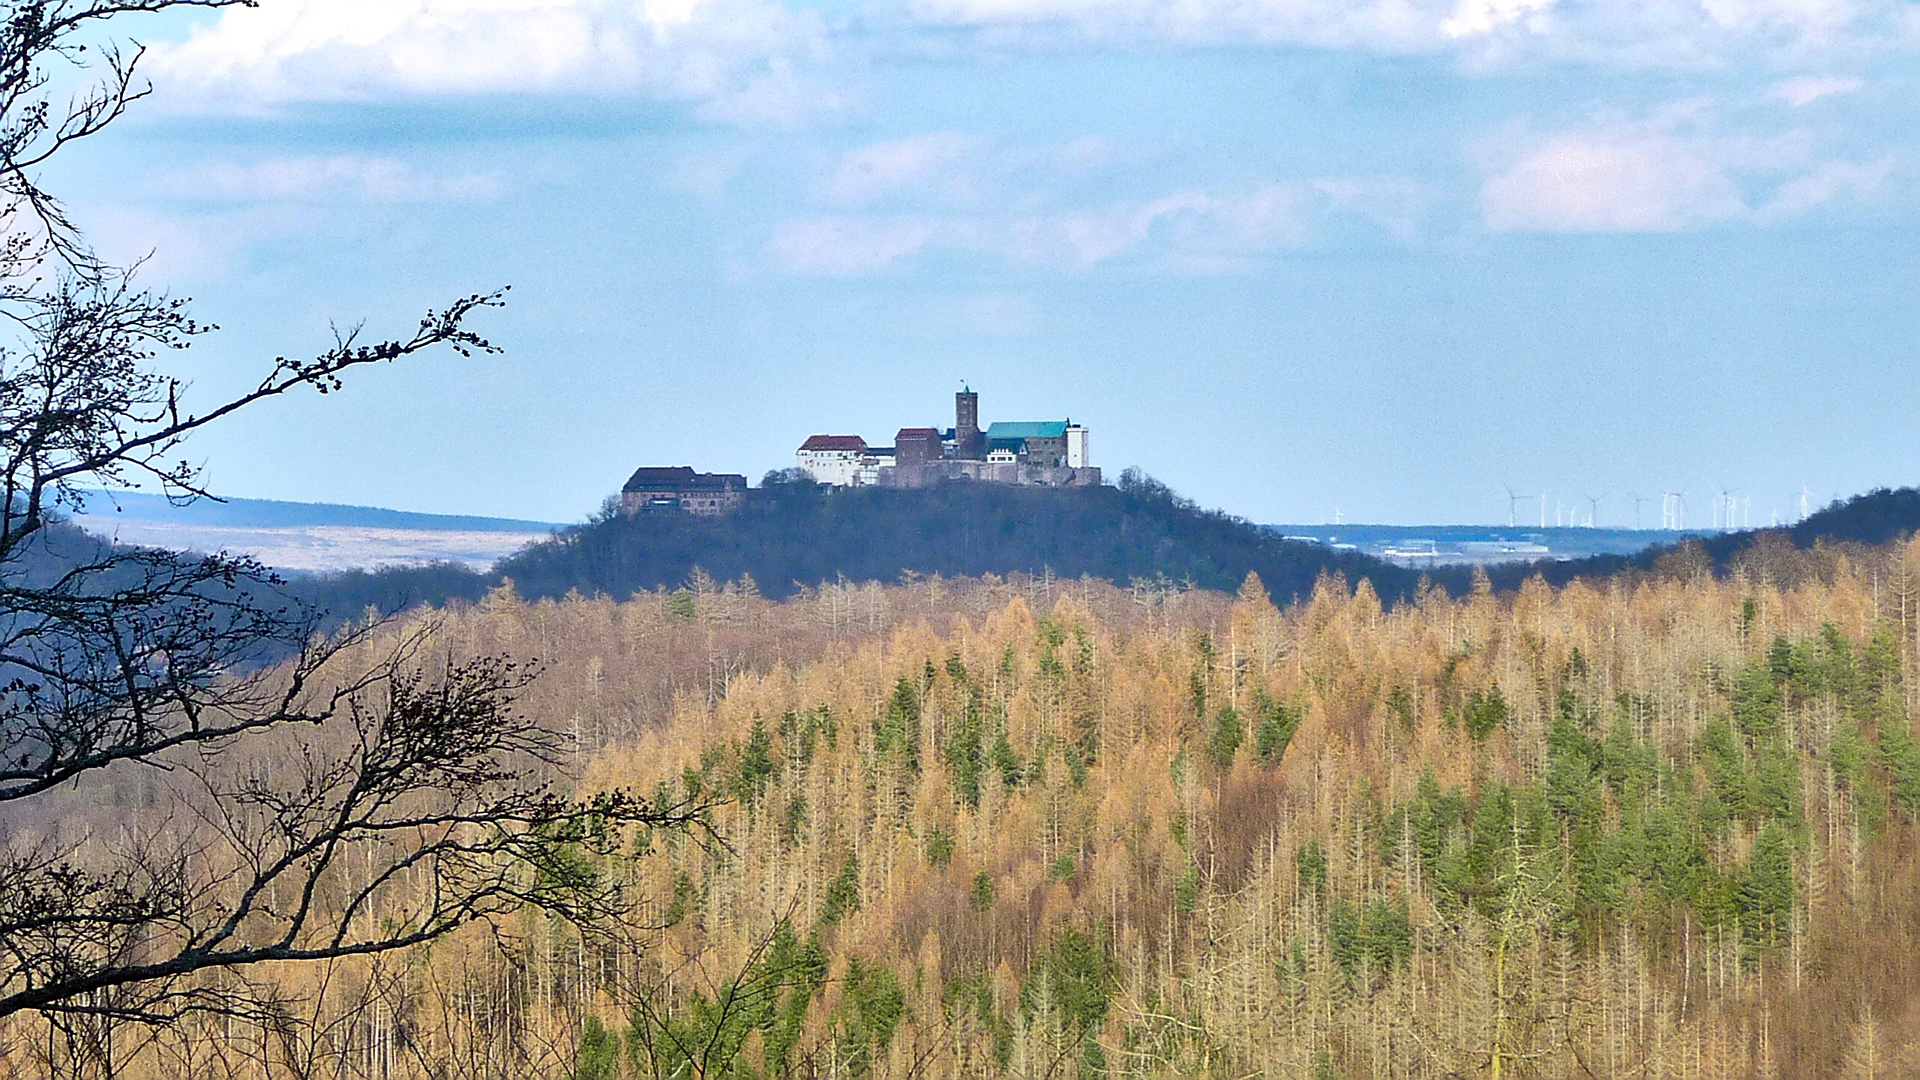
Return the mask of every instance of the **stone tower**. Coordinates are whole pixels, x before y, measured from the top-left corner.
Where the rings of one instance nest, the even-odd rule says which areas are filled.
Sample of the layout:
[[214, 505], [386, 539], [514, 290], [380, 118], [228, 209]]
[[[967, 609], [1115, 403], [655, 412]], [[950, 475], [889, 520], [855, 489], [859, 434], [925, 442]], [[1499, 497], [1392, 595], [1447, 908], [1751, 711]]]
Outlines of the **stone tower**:
[[966, 387], [956, 394], [956, 422], [954, 432], [956, 458], [966, 460], [983, 460], [985, 456], [984, 442], [978, 421], [978, 395]]

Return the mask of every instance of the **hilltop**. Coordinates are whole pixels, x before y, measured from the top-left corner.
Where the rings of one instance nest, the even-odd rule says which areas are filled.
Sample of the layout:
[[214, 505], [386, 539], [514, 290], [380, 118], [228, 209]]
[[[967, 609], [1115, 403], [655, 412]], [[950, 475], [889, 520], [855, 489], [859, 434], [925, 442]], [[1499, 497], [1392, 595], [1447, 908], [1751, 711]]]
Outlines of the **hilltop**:
[[910, 573], [964, 576], [1022, 573], [1070, 578], [1089, 576], [1125, 585], [1136, 579], [1166, 579], [1209, 589], [1231, 590], [1253, 571], [1280, 597], [1306, 596], [1322, 573], [1338, 572], [1355, 581], [1365, 577], [1384, 598], [1408, 596], [1418, 576], [1371, 557], [1278, 538], [1239, 518], [1200, 509], [1153, 480], [1133, 474], [1116, 487], [1052, 488], [954, 481], [916, 489], [828, 487], [805, 482], [764, 483], [730, 515], [708, 518], [679, 513], [608, 514], [500, 561], [493, 576], [511, 578], [523, 596], [560, 596], [571, 590], [617, 596], [684, 583], [696, 566], [722, 581], [748, 576], [770, 597], [836, 579], [895, 581]]
[[1908, 537], [1920, 530], [1920, 488], [1908, 487], [1893, 489], [1883, 487], [1834, 503], [1787, 530], [1799, 546], [1810, 546], [1816, 539], [1867, 544], [1879, 544]]

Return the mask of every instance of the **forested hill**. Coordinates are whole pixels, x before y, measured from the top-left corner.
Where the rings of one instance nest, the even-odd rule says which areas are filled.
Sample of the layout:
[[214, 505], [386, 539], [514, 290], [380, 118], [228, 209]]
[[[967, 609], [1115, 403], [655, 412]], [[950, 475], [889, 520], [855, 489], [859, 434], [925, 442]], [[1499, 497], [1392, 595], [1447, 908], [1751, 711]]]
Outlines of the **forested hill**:
[[1905, 487], [1897, 489], [1880, 488], [1841, 502], [1837, 501], [1787, 530], [1800, 547], [1810, 546], [1816, 539], [1869, 544], [1877, 544], [1903, 538], [1920, 530], [1920, 488]]
[[1321, 572], [1343, 571], [1351, 582], [1366, 577], [1387, 600], [1411, 594], [1416, 575], [1369, 557], [1276, 538], [1237, 518], [1201, 510], [1150, 479], [1132, 477], [1120, 487], [1052, 489], [956, 482], [923, 489], [825, 488], [807, 482], [765, 484], [732, 514], [715, 520], [655, 512], [626, 519], [612, 514], [525, 550], [495, 566], [494, 577], [509, 576], [524, 596], [558, 596], [572, 589], [623, 597], [638, 590], [679, 586], [697, 565], [720, 581], [749, 575], [763, 592], [778, 598], [800, 587], [838, 579], [896, 581], [908, 572], [949, 576], [1049, 572], [1066, 579], [1088, 575], [1126, 585], [1131, 579], [1164, 577], [1206, 588], [1232, 590], [1254, 571], [1278, 600], [1307, 595]]
[[1920, 488], [1908, 487], [1896, 489], [1880, 488], [1832, 504], [1792, 526], [1731, 532], [1673, 545], [1656, 546], [1633, 556], [1602, 555], [1586, 559], [1546, 563], [1514, 563], [1490, 571], [1496, 587], [1513, 588], [1527, 577], [1539, 572], [1549, 583], [1560, 585], [1579, 577], [1600, 577], [1626, 570], [1651, 570], [1658, 560], [1686, 544], [1695, 544], [1716, 571], [1724, 571], [1744, 552], [1770, 540], [1804, 550], [1819, 544], [1854, 544], [1875, 545], [1900, 540], [1920, 532]]
[[1735, 555], [1766, 536], [1789, 539], [1796, 548], [1809, 548], [1818, 543], [1851, 543], [1875, 545], [1903, 539], [1920, 530], [1920, 489], [1909, 487], [1897, 489], [1880, 488], [1833, 503], [1792, 526], [1729, 533], [1702, 541], [1710, 557], [1722, 568]]

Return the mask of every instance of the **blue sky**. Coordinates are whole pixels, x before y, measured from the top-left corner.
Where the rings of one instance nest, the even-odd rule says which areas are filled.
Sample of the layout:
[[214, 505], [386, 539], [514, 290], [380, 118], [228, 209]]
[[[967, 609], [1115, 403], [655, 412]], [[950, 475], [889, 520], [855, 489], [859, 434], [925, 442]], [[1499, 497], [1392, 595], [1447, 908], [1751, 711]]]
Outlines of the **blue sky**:
[[145, 273], [224, 328], [179, 360], [205, 398], [247, 383], [272, 356], [324, 348], [336, 326], [396, 331], [445, 298], [511, 283], [511, 304], [484, 321], [502, 356], [426, 358], [363, 376], [342, 395], [275, 403], [195, 443], [216, 487], [236, 495], [562, 520], [584, 517], [640, 463], [750, 473], [787, 465], [806, 434], [854, 432], [884, 443], [898, 426], [951, 423], [951, 392], [968, 380], [987, 420], [1071, 417], [1090, 426], [1095, 461], [1113, 471], [1136, 464], [1204, 503], [1263, 521], [1504, 522], [1509, 487], [1585, 513], [1601, 494], [1599, 524], [1633, 525], [1633, 497], [1684, 489], [1695, 526], [1724, 489], [1754, 525], [1868, 486], [1914, 483], [1920, 245], [1915, 244], [1920, 6], [1864, 0], [968, 0], [805, 4], [758, 0], [265, 0], [260, 8], [131, 23], [157, 94], [48, 177], [108, 254], [153, 254]]

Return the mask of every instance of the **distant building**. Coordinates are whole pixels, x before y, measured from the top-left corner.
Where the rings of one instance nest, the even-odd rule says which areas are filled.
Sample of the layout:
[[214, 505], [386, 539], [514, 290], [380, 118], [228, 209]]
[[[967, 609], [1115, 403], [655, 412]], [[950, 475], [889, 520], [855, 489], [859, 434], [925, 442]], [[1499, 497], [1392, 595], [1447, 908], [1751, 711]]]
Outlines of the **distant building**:
[[1066, 436], [1067, 422], [996, 422], [987, 429], [985, 437], [989, 452], [1010, 449], [1020, 463], [1055, 467], [1066, 465]]
[[699, 473], [689, 466], [676, 467], [644, 467], [637, 469], [621, 491], [621, 511], [628, 517], [648, 510], [677, 510], [703, 516], [719, 516], [732, 510], [741, 502], [747, 487], [745, 475]]
[[858, 486], [876, 486], [880, 481], [880, 475], [891, 468], [895, 460], [896, 449], [888, 447], [868, 447], [865, 456], [860, 459], [857, 475]]
[[929, 463], [941, 460], [944, 456], [944, 447], [941, 433], [936, 429], [929, 427], [901, 428], [896, 435], [892, 465], [896, 468], [918, 469]]
[[855, 486], [859, 484], [863, 461], [873, 458], [864, 439], [856, 435], [815, 435], [808, 438], [797, 451], [796, 458], [798, 467], [812, 475], [817, 482], [838, 486]]
[[1068, 421], [996, 422], [983, 431], [979, 426], [978, 395], [968, 387], [955, 395], [955, 425], [944, 432], [930, 427], [901, 427], [891, 448], [869, 447], [859, 435], [816, 435], [805, 440], [796, 455], [797, 465], [823, 483], [840, 486], [916, 487], [948, 480], [968, 480], [1044, 486], [1095, 486], [1102, 482], [1100, 471], [1091, 465], [1087, 428]]
[[953, 457], [962, 460], [979, 460], [985, 458], [987, 450], [978, 422], [978, 395], [967, 386], [956, 394], [956, 422], [952, 438]]
[[1066, 466], [1075, 469], [1090, 468], [1090, 451], [1087, 428], [1069, 421], [1064, 432], [1066, 443]]

